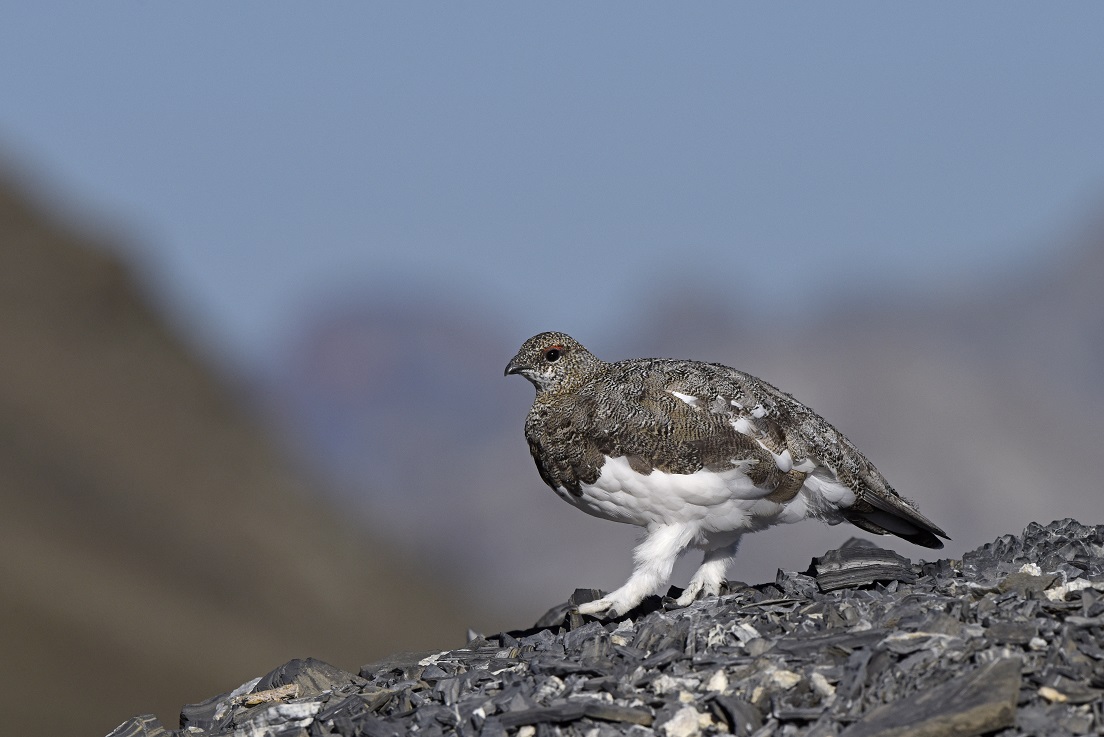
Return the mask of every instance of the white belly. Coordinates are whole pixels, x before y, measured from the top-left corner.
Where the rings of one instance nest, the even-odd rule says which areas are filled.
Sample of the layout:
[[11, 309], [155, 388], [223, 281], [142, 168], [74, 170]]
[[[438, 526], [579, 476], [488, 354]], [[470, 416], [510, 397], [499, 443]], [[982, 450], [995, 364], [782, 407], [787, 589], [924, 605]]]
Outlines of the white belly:
[[702, 532], [746, 531], [759, 530], [776, 524], [796, 522], [812, 515], [832, 524], [843, 520], [838, 511], [854, 502], [854, 492], [820, 471], [809, 476], [799, 493], [793, 499], [781, 504], [764, 499], [772, 490], [755, 486], [745, 472], [743, 465], [719, 472], [702, 469], [691, 474], [675, 474], [654, 470], [646, 475], [633, 470], [625, 457], [607, 458], [594, 484], [580, 484], [580, 495], [575, 495], [562, 488], [555, 489], [563, 499], [596, 517], [647, 527], [689, 522], [698, 523]]

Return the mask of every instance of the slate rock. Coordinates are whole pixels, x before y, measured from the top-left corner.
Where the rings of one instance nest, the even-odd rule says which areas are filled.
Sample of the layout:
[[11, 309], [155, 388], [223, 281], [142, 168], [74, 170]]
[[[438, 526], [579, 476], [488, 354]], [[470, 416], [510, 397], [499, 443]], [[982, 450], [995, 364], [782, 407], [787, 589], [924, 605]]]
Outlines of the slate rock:
[[545, 707], [536, 707], [521, 711], [505, 713], [499, 716], [498, 721], [505, 728], [509, 729], [521, 726], [543, 723], [563, 723], [579, 720], [585, 715], [586, 707], [585, 703], [576, 702], [560, 701]]
[[840, 737], [971, 737], [995, 731], [1013, 725], [1020, 684], [1021, 663], [1018, 659], [1008, 658], [995, 661], [933, 689], [921, 691], [876, 709], [843, 731]]
[[866, 540], [851, 538], [838, 549], [827, 552], [824, 556], [814, 559], [811, 567], [817, 586], [825, 592], [846, 588], [871, 585], [876, 582], [897, 581], [913, 582], [918, 577], [913, 572], [910, 560], [892, 551], [879, 548]]
[[1071, 566], [1082, 574], [1098, 579], [1104, 575], [1104, 557], [1099, 553], [1104, 547], [1104, 525], [1085, 526], [1069, 518], [1052, 522], [1045, 526], [1032, 522], [1020, 536], [1006, 535], [975, 550], [964, 554], [962, 561], [964, 572], [979, 577], [1017, 572], [1025, 563], [1035, 564], [1045, 573], [1054, 573], [1064, 566]]
[[1041, 575], [1020, 571], [1005, 576], [997, 585], [996, 590], [1002, 593], [1015, 592], [1022, 596], [1039, 595], [1052, 586], [1060, 577], [1054, 574], [1045, 574]]
[[743, 699], [733, 696], [720, 694], [712, 697], [712, 703], [716, 708], [712, 709], [715, 716], [727, 726], [728, 731], [737, 737], [749, 737], [763, 726], [762, 715], [757, 708]]
[[180, 726], [182, 730], [216, 733], [222, 731], [232, 723], [233, 713], [230, 704], [233, 698], [249, 691], [261, 679], [257, 678], [243, 685], [234, 691], [212, 697], [201, 702], [186, 705], [182, 707], [180, 718]]
[[114, 729], [107, 737], [174, 737], [177, 733], [166, 730], [155, 715], [149, 714], [132, 717]]
[[989, 625], [986, 632], [987, 636], [992, 638], [996, 643], [1026, 645], [1037, 635], [1037, 627], [1031, 622], [997, 621]]
[[425, 667], [421, 662], [440, 654], [436, 651], [410, 651], [397, 653], [361, 666], [357, 674], [363, 678], [368, 678], [379, 672], [393, 672], [397, 674], [401, 674], [404, 679], [421, 672]]
[[725, 731], [740, 736], [826, 737], [833, 735], [1059, 735], [1104, 733], [1104, 529], [1063, 520], [999, 538], [955, 560], [912, 563], [871, 544], [855, 540], [814, 560], [805, 573], [780, 572], [774, 581], [753, 586], [729, 584], [725, 594], [676, 608], [671, 595], [650, 597], [643, 606], [610, 622], [578, 614], [577, 605], [602, 593], [581, 588], [531, 628], [489, 635], [471, 634], [465, 646], [442, 652], [401, 653], [361, 667], [357, 676], [312, 659], [292, 661], [232, 691], [182, 709], [182, 731], [165, 730], [151, 715], [139, 716], [120, 724], [111, 737], [377, 737], [415, 733], [424, 737], [463, 735], [709, 735]]
[[312, 658], [292, 660], [278, 667], [261, 678], [253, 690], [264, 691], [287, 685], [297, 686], [297, 694], [299, 698], [336, 690], [361, 687], [368, 683], [365, 679], [342, 670], [323, 661]]

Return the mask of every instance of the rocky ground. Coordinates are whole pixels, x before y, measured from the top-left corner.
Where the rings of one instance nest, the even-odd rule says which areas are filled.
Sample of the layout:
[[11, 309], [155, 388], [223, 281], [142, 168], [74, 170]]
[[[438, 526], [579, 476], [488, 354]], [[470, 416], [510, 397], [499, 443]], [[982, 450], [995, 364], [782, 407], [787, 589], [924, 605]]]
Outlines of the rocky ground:
[[109, 737], [246, 736], [292, 737], [422, 735], [651, 735], [686, 737], [723, 733], [760, 737], [771, 735], [921, 736], [1100, 734], [1104, 725], [1104, 525], [1088, 526], [1067, 519], [1002, 537], [965, 555], [962, 560], [917, 563], [858, 539], [813, 561], [807, 572], [780, 572], [774, 583], [732, 587], [732, 592], [678, 610], [670, 597], [654, 597], [630, 617], [607, 623], [578, 615], [571, 607], [600, 594], [581, 589], [530, 629], [475, 637], [463, 648], [444, 652], [401, 654], [348, 674], [318, 660], [295, 660], [230, 692], [182, 709], [180, 730], [167, 730], [151, 715], [135, 717], [121, 724]]

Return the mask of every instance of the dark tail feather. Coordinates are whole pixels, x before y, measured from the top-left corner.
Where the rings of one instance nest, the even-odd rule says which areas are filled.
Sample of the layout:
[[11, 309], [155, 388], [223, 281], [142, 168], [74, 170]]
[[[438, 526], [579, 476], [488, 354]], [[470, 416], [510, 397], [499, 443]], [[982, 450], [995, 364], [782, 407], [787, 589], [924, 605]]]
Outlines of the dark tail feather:
[[869, 532], [877, 534], [893, 534], [917, 545], [934, 549], [944, 548], [944, 544], [939, 538], [950, 539], [944, 531], [904, 502], [896, 498], [890, 499], [868, 494], [863, 496], [850, 508], [844, 511], [846, 519], [853, 524]]

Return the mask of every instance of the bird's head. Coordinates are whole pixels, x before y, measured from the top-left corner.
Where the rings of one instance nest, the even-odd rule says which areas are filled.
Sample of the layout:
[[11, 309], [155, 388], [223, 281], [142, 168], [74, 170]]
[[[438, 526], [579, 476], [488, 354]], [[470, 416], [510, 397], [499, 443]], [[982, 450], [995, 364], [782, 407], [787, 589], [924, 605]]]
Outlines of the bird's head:
[[538, 392], [569, 390], [578, 383], [585, 380], [601, 362], [574, 339], [564, 333], [545, 332], [528, 339], [505, 368], [505, 375], [520, 374], [533, 383]]

